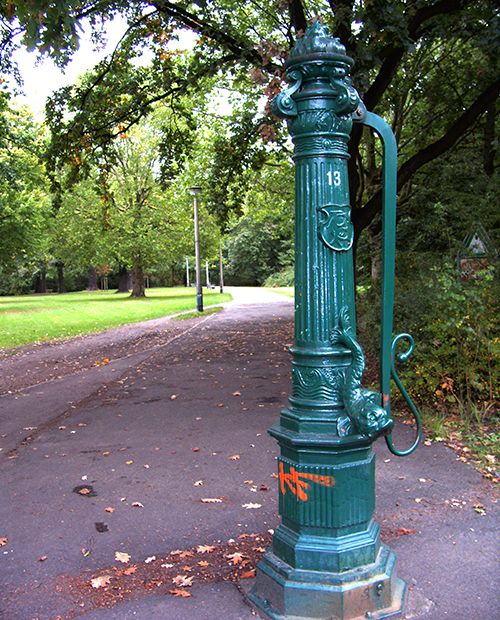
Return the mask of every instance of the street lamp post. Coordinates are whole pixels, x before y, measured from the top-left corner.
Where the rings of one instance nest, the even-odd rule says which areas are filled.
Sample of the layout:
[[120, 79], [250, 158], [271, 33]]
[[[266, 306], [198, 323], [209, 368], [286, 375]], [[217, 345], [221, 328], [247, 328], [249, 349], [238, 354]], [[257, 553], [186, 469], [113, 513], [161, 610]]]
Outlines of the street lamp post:
[[201, 313], [203, 310], [203, 298], [201, 280], [201, 271], [200, 248], [199, 222], [198, 207], [198, 196], [202, 193], [202, 188], [198, 186], [194, 186], [189, 189], [189, 192], [194, 196], [194, 221], [195, 243], [195, 254], [196, 286], [197, 310]]
[[223, 264], [222, 249], [220, 246], [219, 251], [219, 257], [220, 277], [220, 291], [221, 295], [224, 291], [223, 276]]

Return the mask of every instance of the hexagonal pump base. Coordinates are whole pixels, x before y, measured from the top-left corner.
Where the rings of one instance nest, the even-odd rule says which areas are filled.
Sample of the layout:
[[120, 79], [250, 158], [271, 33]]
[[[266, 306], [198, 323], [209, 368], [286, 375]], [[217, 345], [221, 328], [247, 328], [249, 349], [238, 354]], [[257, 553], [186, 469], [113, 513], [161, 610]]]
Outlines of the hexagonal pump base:
[[388, 546], [382, 544], [377, 560], [374, 564], [341, 573], [324, 573], [313, 571], [296, 570], [276, 557], [270, 548], [263, 557], [257, 568], [257, 579], [254, 587], [248, 596], [250, 602], [261, 616], [270, 620], [358, 620], [390, 618], [401, 618], [407, 584], [396, 576], [394, 555]]

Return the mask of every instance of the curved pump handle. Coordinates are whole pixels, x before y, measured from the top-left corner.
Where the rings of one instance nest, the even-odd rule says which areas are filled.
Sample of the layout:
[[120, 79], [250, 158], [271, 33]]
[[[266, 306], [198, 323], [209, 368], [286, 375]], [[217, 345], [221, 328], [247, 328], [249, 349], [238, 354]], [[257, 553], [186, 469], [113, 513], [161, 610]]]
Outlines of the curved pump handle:
[[380, 380], [382, 407], [390, 414], [390, 382], [392, 377], [411, 409], [417, 425], [417, 436], [413, 445], [407, 451], [397, 451], [392, 442], [392, 434], [386, 435], [386, 442], [390, 451], [397, 456], [406, 456], [415, 450], [419, 443], [422, 435], [422, 425], [420, 416], [398, 377], [394, 366], [395, 346], [401, 338], [411, 339], [410, 348], [406, 353], [399, 356], [400, 361], [405, 361], [413, 349], [413, 338], [407, 334], [401, 334], [392, 340], [394, 298], [395, 251], [396, 223], [397, 169], [397, 145], [395, 137], [390, 127], [382, 118], [375, 114], [367, 111], [363, 104], [353, 115], [354, 122], [359, 122], [373, 129], [379, 136], [383, 145], [382, 216], [383, 235], [382, 240], [382, 255], [383, 259], [382, 272]]

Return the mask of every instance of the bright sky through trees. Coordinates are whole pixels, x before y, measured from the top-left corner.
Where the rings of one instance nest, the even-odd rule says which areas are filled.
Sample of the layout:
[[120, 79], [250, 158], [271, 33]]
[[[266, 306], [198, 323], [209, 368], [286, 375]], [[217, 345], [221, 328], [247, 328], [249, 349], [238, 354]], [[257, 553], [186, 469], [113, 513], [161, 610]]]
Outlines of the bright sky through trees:
[[[87, 28], [80, 40], [80, 47], [66, 67], [62, 70], [56, 66], [50, 58], [37, 60], [37, 52], [29, 52], [22, 46], [14, 55], [24, 81], [23, 90], [25, 94], [17, 97], [16, 101], [21, 105], [27, 105], [36, 116], [43, 117], [46, 99], [56, 90], [64, 86], [72, 84], [84, 73], [92, 68], [107, 55], [111, 53], [125, 32], [127, 25], [124, 19], [117, 17], [111, 22], [106, 22], [106, 31], [107, 43], [104, 48], [96, 50], [87, 33]], [[182, 49], [191, 48], [196, 34], [184, 31], [178, 41], [172, 42], [174, 47]], [[145, 64], [150, 60], [148, 54], [144, 54], [143, 60]]]
[[29, 52], [23, 47], [16, 51], [14, 57], [17, 63], [24, 82], [23, 90], [25, 94], [19, 96], [15, 99], [19, 104], [28, 106], [35, 115], [39, 116], [43, 115], [46, 99], [56, 90], [64, 86], [74, 83], [80, 75], [92, 68], [109, 53], [113, 50], [125, 31], [126, 25], [124, 20], [117, 18], [111, 22], [106, 22], [106, 34], [108, 42], [105, 48], [96, 50], [94, 45], [85, 34], [80, 40], [80, 48], [66, 67], [62, 70], [56, 66], [50, 58], [37, 59], [37, 52]]

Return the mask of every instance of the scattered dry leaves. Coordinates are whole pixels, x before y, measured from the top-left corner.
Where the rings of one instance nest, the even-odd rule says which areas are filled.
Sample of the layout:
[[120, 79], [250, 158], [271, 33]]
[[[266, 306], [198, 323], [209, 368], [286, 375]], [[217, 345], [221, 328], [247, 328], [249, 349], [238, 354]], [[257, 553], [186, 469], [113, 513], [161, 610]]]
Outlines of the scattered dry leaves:
[[124, 563], [128, 563], [132, 557], [127, 553], [117, 551], [116, 553], [115, 551], [115, 560]]

